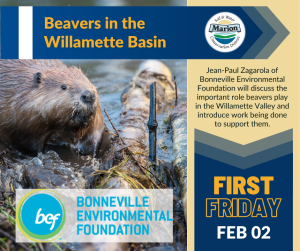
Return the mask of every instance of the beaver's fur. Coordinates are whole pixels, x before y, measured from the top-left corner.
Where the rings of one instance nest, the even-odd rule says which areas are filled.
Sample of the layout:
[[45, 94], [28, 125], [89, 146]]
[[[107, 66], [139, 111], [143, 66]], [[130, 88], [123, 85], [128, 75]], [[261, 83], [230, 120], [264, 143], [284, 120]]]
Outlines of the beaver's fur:
[[[95, 86], [93, 86], [81, 70], [75, 67], [68, 67], [59, 60], [0, 60], [0, 140], [12, 147], [24, 153], [31, 152], [38, 152], [43, 151], [47, 143], [59, 142], [79, 149], [86, 154], [95, 154], [99, 148], [101, 142], [104, 129], [104, 123]], [[86, 90], [90, 95], [91, 99], [82, 99], [82, 95]]]

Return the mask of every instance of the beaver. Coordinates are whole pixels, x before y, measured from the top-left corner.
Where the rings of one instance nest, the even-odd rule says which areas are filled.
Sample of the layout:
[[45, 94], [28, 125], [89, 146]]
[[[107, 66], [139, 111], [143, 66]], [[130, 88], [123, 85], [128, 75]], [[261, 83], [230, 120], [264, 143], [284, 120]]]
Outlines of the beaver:
[[23, 153], [35, 153], [44, 151], [46, 144], [59, 144], [68, 145], [79, 150], [82, 154], [90, 154], [95, 155], [100, 147], [104, 130], [104, 122], [99, 103], [96, 87], [90, 83], [88, 79], [79, 68], [72, 66], [67, 66], [59, 60], [0, 60], [0, 139], [6, 144]]

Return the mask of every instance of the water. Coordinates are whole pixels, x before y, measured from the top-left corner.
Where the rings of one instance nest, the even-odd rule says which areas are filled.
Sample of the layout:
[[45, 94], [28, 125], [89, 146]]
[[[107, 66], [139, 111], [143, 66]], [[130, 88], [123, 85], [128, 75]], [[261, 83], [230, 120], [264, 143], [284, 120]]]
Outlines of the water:
[[[126, 86], [137, 71], [139, 64], [144, 60], [63, 60], [64, 63], [68, 65], [74, 65], [81, 68], [83, 72], [88, 77], [92, 84], [96, 86], [99, 97], [101, 109], [103, 113], [105, 108], [114, 123], [118, 123], [120, 119], [119, 116], [121, 109], [121, 94]], [[162, 60], [171, 70], [174, 77], [176, 75], [179, 92], [178, 96], [179, 96], [178, 102], [186, 101], [187, 87], [187, 77], [186, 60]], [[110, 124], [105, 114], [104, 117], [106, 124]]]

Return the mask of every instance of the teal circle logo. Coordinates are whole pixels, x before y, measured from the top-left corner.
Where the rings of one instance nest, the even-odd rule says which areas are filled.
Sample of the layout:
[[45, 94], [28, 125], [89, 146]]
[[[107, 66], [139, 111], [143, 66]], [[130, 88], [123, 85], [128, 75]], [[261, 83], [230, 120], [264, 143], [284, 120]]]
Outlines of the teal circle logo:
[[24, 196], [18, 204], [17, 211], [17, 224], [22, 233], [28, 238], [35, 241], [51, 241], [57, 238], [62, 234], [64, 227], [66, 219], [66, 211], [60, 195], [50, 190], [34, 190]]

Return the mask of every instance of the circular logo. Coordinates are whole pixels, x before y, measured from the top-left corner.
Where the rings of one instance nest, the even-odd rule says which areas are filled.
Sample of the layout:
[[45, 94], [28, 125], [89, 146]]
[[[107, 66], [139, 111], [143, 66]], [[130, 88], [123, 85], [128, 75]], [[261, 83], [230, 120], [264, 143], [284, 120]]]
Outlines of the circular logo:
[[205, 33], [206, 39], [209, 45], [214, 49], [220, 52], [231, 52], [235, 50], [241, 46], [244, 40], [246, 32], [244, 24], [240, 18], [234, 14], [227, 12], [222, 12], [213, 16], [208, 22], [205, 29]]
[[55, 193], [54, 191], [41, 189], [30, 192], [23, 197], [18, 204], [16, 213], [17, 217], [16, 218], [17, 224], [21, 232], [28, 238], [35, 241], [52, 241], [60, 236], [63, 232], [66, 219], [66, 212], [65, 207], [59, 194]]

